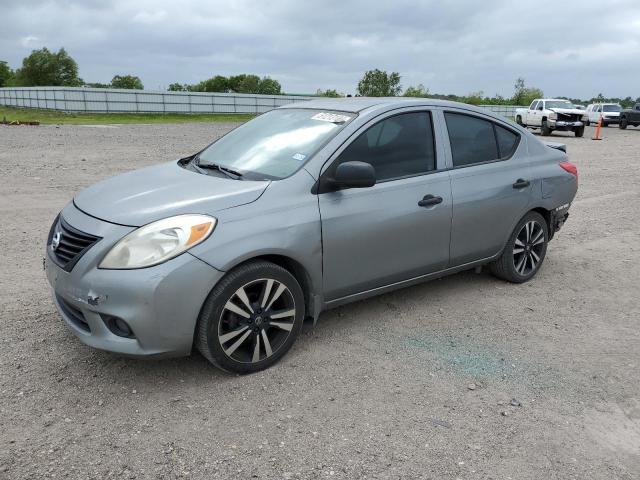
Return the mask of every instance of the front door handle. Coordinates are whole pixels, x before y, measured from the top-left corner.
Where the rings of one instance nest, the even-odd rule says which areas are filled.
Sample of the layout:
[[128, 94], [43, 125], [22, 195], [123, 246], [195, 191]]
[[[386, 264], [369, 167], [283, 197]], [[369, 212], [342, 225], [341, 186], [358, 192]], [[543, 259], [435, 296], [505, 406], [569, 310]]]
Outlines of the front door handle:
[[516, 189], [521, 189], [529, 186], [530, 184], [531, 183], [527, 180], [525, 180], [520, 178], [513, 184], [513, 188]]
[[424, 196], [422, 200], [417, 203], [421, 207], [427, 207], [434, 206], [438, 204], [442, 203], [443, 200], [442, 197], [429, 194], [429, 195]]

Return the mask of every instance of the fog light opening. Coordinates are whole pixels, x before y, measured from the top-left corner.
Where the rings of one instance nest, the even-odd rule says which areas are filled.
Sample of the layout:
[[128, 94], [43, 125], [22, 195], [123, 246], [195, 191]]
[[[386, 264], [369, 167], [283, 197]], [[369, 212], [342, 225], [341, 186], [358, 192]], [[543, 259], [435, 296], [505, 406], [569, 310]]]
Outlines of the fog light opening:
[[126, 322], [122, 319], [117, 317], [106, 315], [101, 315], [106, 325], [111, 332], [116, 335], [121, 337], [128, 338], [136, 338], [132, 330]]

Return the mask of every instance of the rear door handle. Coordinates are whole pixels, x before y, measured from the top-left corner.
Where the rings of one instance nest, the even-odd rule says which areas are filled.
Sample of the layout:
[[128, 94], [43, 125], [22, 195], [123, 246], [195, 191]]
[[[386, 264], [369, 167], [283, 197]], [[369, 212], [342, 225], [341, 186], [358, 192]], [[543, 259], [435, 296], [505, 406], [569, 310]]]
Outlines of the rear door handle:
[[515, 189], [519, 189], [527, 187], [531, 184], [530, 183], [528, 180], [520, 179], [519, 179], [513, 184], [513, 188]]
[[421, 207], [427, 207], [434, 206], [438, 204], [442, 203], [443, 200], [442, 197], [429, 194], [429, 195], [424, 196], [422, 200], [417, 203]]

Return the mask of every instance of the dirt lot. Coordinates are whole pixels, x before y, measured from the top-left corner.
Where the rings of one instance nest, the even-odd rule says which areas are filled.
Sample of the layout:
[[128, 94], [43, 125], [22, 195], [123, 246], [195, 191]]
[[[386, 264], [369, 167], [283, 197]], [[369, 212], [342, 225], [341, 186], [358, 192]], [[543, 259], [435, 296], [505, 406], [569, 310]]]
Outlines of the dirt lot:
[[83, 346], [66, 328], [53, 307], [41, 265], [45, 238], [54, 216], [78, 190], [104, 177], [191, 153], [231, 127], [228, 123], [181, 125], [0, 127], [0, 209], [2, 221], [0, 274], [0, 478], [301, 478], [560, 479], [640, 479], [640, 230], [640, 129], [604, 129], [604, 142], [590, 141], [591, 128], [581, 140], [560, 132], [551, 139], [568, 143], [570, 157], [580, 168], [580, 190], [567, 225], [551, 244], [544, 267], [534, 280], [522, 286], [503, 283], [486, 274], [464, 273], [324, 313], [315, 329], [308, 327], [287, 357], [273, 369], [251, 376], [237, 377], [220, 373], [200, 357], [158, 361], [127, 360]]

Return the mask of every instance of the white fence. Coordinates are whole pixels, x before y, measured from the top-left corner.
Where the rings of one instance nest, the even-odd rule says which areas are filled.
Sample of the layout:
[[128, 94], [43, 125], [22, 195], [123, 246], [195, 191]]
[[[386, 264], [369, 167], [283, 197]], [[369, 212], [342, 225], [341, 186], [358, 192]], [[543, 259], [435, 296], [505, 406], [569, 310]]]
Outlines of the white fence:
[[[210, 93], [190, 92], [172, 92], [139, 90], [56, 87], [17, 87], [15, 88], [0, 88], [0, 105], [77, 112], [108, 113], [112, 112], [143, 113], [230, 113], [253, 114], [262, 113], [285, 104], [307, 101], [317, 97], [301, 96]], [[517, 106], [499, 105], [482, 105], [481, 108], [509, 117], [514, 117]]]
[[190, 92], [169, 92], [142, 90], [54, 87], [26, 87], [24, 88], [0, 88], [0, 105], [77, 112], [108, 113], [112, 112], [143, 113], [236, 113], [251, 114], [262, 113], [282, 105], [310, 100], [314, 97], [279, 95], [262, 95]]

